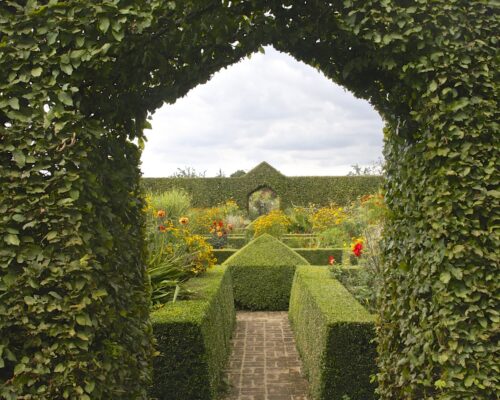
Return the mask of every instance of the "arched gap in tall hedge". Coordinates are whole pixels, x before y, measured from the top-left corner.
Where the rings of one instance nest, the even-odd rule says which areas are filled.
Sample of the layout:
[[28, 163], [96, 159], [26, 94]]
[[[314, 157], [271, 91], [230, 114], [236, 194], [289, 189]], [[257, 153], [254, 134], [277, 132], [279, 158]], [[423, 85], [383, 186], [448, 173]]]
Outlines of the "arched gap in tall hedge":
[[0, 244], [0, 396], [9, 400], [25, 396], [40, 399], [145, 398], [152, 350], [143, 249], [142, 195], [139, 186], [139, 155], [148, 115], [165, 102], [172, 102], [222, 68], [268, 44], [322, 70], [326, 76], [372, 103], [385, 120], [386, 190], [390, 216], [386, 232], [378, 343], [378, 390], [382, 398], [486, 399], [499, 390], [497, 363], [499, 321], [497, 311], [498, 231], [494, 229], [499, 196], [497, 173], [499, 140], [495, 77], [498, 22], [493, 1], [444, 0], [399, 2], [373, 0], [315, 1], [138, 1], [98, 3], [89, 0], [73, 2], [0, 2]]
[[256, 218], [259, 216], [267, 214], [271, 211], [280, 209], [280, 196], [274, 189], [267, 185], [261, 185], [249, 193], [247, 197], [247, 211], [249, 212], [250, 218]]

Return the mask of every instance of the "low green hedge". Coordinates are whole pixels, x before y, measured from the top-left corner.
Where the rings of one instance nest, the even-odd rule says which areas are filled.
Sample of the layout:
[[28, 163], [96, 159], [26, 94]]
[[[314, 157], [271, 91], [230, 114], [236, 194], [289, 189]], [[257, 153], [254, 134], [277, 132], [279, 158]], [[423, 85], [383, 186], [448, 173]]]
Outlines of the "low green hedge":
[[167, 305], [163, 308], [151, 314], [153, 329], [160, 355], [154, 359], [153, 383], [150, 392], [151, 398], [161, 400], [171, 399], [182, 400], [214, 400], [218, 398], [217, 393], [221, 380], [221, 373], [230, 352], [230, 338], [235, 324], [235, 313], [231, 277], [226, 268], [218, 266], [213, 270], [209, 271], [201, 277], [192, 279], [186, 286], [196, 292], [196, 299], [179, 301]]
[[222, 249], [214, 249], [213, 252], [214, 257], [217, 259], [217, 264], [221, 264], [238, 251], [238, 249], [235, 249], [226, 248]]
[[314, 400], [342, 399], [346, 395], [351, 400], [368, 400], [375, 399], [374, 386], [370, 381], [370, 375], [376, 373], [376, 353], [375, 344], [371, 342], [375, 335], [374, 316], [367, 312], [339, 282], [331, 278], [327, 267], [301, 266], [297, 268], [291, 293], [289, 316], [295, 336], [298, 349], [303, 361], [304, 369], [309, 378], [311, 395]]
[[328, 265], [330, 256], [333, 256], [335, 260], [335, 264], [342, 264], [343, 256], [343, 249], [321, 248], [294, 248], [293, 250], [299, 254], [304, 258], [312, 265]]
[[236, 307], [240, 309], [280, 311], [288, 310], [290, 293], [296, 266], [309, 264], [306, 260], [294, 251], [272, 236], [265, 234], [255, 239], [226, 260], [223, 264], [229, 266], [233, 281], [233, 290]]

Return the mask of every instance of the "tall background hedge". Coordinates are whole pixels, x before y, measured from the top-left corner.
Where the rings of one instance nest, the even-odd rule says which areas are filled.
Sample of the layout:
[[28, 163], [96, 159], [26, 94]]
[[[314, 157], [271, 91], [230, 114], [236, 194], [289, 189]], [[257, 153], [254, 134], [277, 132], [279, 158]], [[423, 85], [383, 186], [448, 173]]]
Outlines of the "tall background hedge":
[[294, 205], [304, 206], [309, 204], [326, 205], [332, 202], [341, 205], [347, 204], [358, 197], [368, 193], [374, 193], [382, 187], [382, 176], [325, 176], [311, 177], [307, 176], [291, 177], [286, 177], [265, 162], [263, 162], [243, 176], [235, 178], [218, 177], [204, 178], [142, 178], [141, 183], [145, 190], [160, 192], [175, 188], [181, 188], [187, 191], [192, 197], [192, 205], [198, 207], [207, 207], [214, 206], [231, 198], [235, 200], [241, 208], [246, 209], [248, 205], [249, 196], [257, 190], [265, 187], [270, 188], [280, 197], [280, 207], [284, 208]]
[[0, 346], [0, 396], [10, 400], [22, 396], [38, 399], [145, 398], [151, 340], [143, 259], [143, 242], [138, 163], [148, 116], [165, 102], [173, 102], [220, 70], [269, 43], [314, 67], [361, 98], [369, 100], [386, 121], [387, 201], [391, 216], [386, 232], [384, 273], [378, 341], [379, 361], [378, 390], [383, 399], [487, 399], [500, 390], [498, 367], [498, 222], [498, 40], [499, 24], [497, 3], [489, 0], [426, 0], [402, 2], [373, 0], [301, 1], [253, 0], [215, 1], [38, 1], [0, 1]]

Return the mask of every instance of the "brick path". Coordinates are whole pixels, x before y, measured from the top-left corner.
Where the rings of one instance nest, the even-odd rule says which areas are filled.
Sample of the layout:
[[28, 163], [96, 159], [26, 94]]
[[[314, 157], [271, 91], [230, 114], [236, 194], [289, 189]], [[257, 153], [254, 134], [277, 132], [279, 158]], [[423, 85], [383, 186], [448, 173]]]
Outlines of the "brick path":
[[307, 400], [307, 382], [302, 375], [300, 359], [295, 347], [295, 343], [286, 312], [237, 312], [237, 325], [232, 342], [233, 350], [226, 373], [226, 379], [229, 384], [228, 393], [224, 400]]

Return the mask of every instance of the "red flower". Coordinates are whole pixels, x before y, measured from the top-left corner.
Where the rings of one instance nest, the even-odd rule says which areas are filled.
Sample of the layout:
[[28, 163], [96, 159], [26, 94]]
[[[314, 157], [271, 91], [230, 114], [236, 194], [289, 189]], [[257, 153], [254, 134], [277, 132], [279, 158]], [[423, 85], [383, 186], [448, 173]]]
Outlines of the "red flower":
[[334, 256], [329, 256], [329, 260], [328, 261], [329, 265], [333, 265], [335, 263], [335, 259]]
[[221, 229], [222, 228], [224, 224], [222, 220], [219, 220], [218, 225]]
[[353, 252], [356, 257], [360, 257], [362, 253], [363, 247], [361, 242], [357, 242], [354, 247], [353, 250]]
[[166, 232], [166, 227], [163, 225], [159, 225], [159, 226], [158, 228], [160, 232]]

